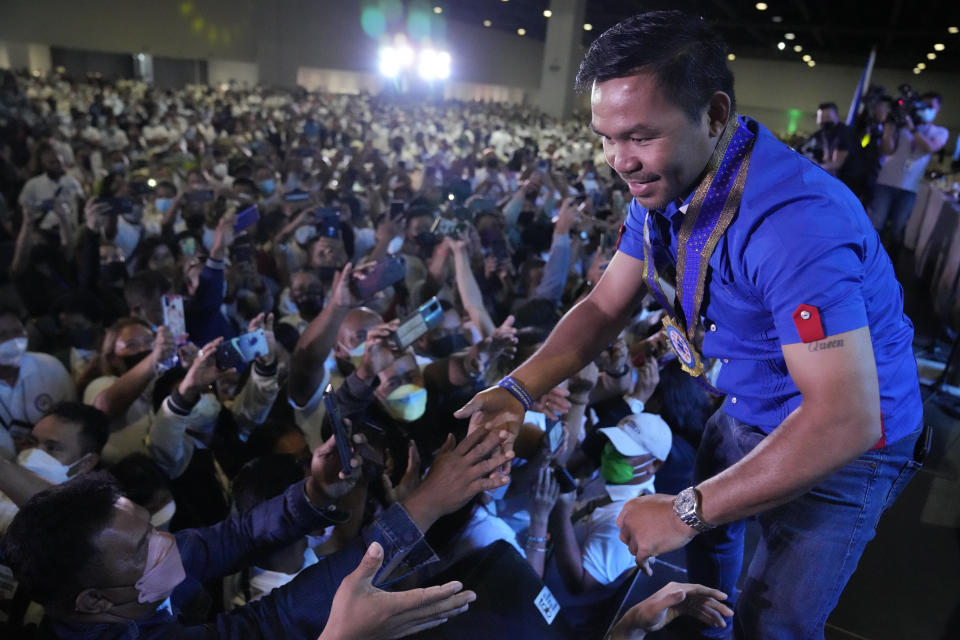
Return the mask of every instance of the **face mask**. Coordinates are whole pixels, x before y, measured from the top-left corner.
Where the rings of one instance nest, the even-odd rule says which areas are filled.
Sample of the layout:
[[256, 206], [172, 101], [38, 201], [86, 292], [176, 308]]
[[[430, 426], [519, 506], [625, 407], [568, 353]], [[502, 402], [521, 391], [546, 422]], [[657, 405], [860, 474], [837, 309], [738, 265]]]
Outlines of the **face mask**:
[[169, 524], [173, 517], [176, 511], [176, 505], [175, 501], [171, 500], [160, 509], [150, 516], [150, 524], [159, 530], [166, 531], [169, 529]]
[[228, 169], [227, 164], [223, 163], [218, 163], [213, 166], [213, 174], [217, 177], [222, 179], [227, 176]]
[[69, 474], [70, 466], [65, 465], [46, 452], [38, 448], [31, 448], [22, 451], [18, 456], [17, 462], [20, 466], [33, 472], [54, 484], [61, 484], [65, 482], [69, 479]]
[[268, 179], [259, 182], [258, 185], [259, 189], [267, 196], [271, 195], [275, 190], [275, 181], [272, 179]]
[[302, 317], [307, 320], [311, 320], [317, 317], [323, 309], [324, 299], [322, 295], [308, 295], [292, 300], [296, 304], [299, 312]]
[[186, 577], [181, 558], [174, 536], [168, 533], [159, 532], [149, 538], [148, 544], [147, 559], [144, 573], [134, 586], [139, 593], [137, 600], [141, 603], [161, 602], [170, 596], [174, 590]]
[[921, 118], [924, 123], [929, 123], [933, 121], [936, 115], [936, 111], [933, 109], [925, 109], [919, 113]]
[[203, 213], [196, 213], [184, 217], [184, 222], [188, 230], [195, 233], [204, 227], [205, 217]]
[[340, 268], [328, 265], [317, 267], [315, 270], [319, 279], [323, 282], [327, 283], [332, 282]]
[[426, 231], [418, 234], [413, 238], [414, 242], [422, 248], [429, 249], [438, 243], [437, 235], [429, 231]]
[[161, 213], [166, 213], [171, 207], [173, 203], [173, 198], [156, 198], [155, 202], [155, 206], [157, 210]]
[[125, 281], [127, 275], [126, 264], [122, 261], [112, 261], [101, 266], [101, 279], [103, 282], [111, 284]]
[[359, 368], [362, 363], [365, 352], [365, 342], [362, 342], [350, 351], [349, 349], [349, 359], [354, 368]]
[[55, 182], [58, 182], [59, 180], [65, 173], [61, 170], [55, 170], [51, 171], [46, 171], [46, 175]]
[[429, 354], [435, 358], [445, 358], [456, 352], [469, 346], [469, 343], [466, 338], [462, 333], [453, 333], [429, 342], [428, 347]]
[[121, 359], [128, 371], [135, 367], [143, 360], [152, 353], [152, 350], [148, 350], [132, 355], [122, 356]]
[[0, 366], [13, 367], [19, 367], [23, 356], [27, 349], [27, 338], [22, 337], [10, 339], [0, 344]]
[[630, 482], [633, 478], [634, 471], [632, 465], [615, 448], [609, 441], [604, 447], [601, 454], [601, 472], [604, 479], [611, 484], [624, 484]]
[[423, 387], [413, 384], [405, 384], [392, 391], [383, 402], [386, 412], [393, 418], [402, 422], [412, 422], [420, 418], [425, 412], [427, 397], [427, 390]]

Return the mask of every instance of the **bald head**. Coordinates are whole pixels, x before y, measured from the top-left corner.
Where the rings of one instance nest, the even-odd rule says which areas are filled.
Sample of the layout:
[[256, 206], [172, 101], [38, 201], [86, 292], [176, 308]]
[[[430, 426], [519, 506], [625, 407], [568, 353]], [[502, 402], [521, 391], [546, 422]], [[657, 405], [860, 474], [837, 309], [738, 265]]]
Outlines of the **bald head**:
[[366, 307], [360, 307], [350, 311], [346, 316], [339, 329], [335, 349], [335, 356], [343, 358], [349, 357], [349, 351], [366, 341], [366, 332], [372, 328], [383, 323], [383, 318], [376, 312]]

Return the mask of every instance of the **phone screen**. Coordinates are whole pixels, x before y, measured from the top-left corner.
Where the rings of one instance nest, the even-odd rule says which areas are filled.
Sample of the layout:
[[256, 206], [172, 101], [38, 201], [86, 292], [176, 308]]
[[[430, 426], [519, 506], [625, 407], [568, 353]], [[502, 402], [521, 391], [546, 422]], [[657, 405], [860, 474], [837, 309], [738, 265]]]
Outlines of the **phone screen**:
[[182, 345], [187, 340], [186, 331], [183, 301], [182, 297], [178, 295], [164, 295], [162, 298], [162, 304], [164, 319], [164, 325], [169, 328], [178, 345]]

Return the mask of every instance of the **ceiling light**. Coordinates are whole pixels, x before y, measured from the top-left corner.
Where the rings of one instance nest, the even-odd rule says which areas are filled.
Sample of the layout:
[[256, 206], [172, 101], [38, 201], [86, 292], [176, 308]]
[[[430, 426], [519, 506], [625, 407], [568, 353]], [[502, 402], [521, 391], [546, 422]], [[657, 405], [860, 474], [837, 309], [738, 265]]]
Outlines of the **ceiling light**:
[[517, 34], [521, 36], [523, 36], [526, 34], [526, 30], [523, 28], [518, 28], [517, 30]]
[[926, 57], [929, 60], [935, 60], [937, 56], [936, 55], [935, 53], [931, 52], [927, 54]]
[[790, 32], [784, 34], [784, 39], [787, 40], [794, 40], [796, 36], [794, 33]]
[[919, 75], [921, 72], [922, 71], [918, 68], [914, 68], [913, 71], [914, 74]]
[[583, 29], [586, 31], [591, 31], [593, 28], [592, 24], [588, 23], [586, 23], [583, 25]]
[[483, 24], [484, 27], [491, 27], [492, 23], [490, 20], [484, 20], [482, 24]]
[[550, 18], [552, 15], [552, 11], [548, 9], [547, 9], [543, 11], [543, 16], [547, 18]]
[[812, 58], [812, 56], [808, 54], [805, 54], [802, 58], [803, 61], [805, 62], [809, 62]]
[[728, 54], [727, 59], [730, 61], [734, 61], [736, 58], [735, 54], [731, 52], [731, 53]]
[[795, 53], [796, 52], [799, 53], [803, 51], [803, 47], [801, 45], [797, 44], [798, 45], [794, 45], [793, 49]]
[[785, 42], [782, 42], [782, 41], [777, 44], [777, 48], [782, 51], [783, 50], [787, 47], [786, 46]]
[[768, 5], [764, 2], [757, 2], [755, 6], [758, 11], [764, 11], [768, 9]]
[[941, 43], [937, 43], [933, 45], [935, 51], [942, 51], [945, 49], [945, 45]]
[[926, 64], [923, 62], [921, 62], [916, 65], [917, 68], [922, 70], [926, 68]]
[[433, 12], [436, 14], [442, 14], [443, 10], [442, 7], [438, 6], [434, 6], [436, 7], [433, 7]]
[[959, 28], [955, 26], [951, 26], [949, 27], [948, 28], [948, 33], [952, 34], [956, 34], [960, 32], [960, 28]]
[[814, 60], [811, 60], [807, 62], [808, 66], [812, 68], [813, 66], [814, 68], [816, 64]]
[[772, 16], [772, 22], [777, 23], [781, 23], [783, 20], [784, 19], [780, 16]]

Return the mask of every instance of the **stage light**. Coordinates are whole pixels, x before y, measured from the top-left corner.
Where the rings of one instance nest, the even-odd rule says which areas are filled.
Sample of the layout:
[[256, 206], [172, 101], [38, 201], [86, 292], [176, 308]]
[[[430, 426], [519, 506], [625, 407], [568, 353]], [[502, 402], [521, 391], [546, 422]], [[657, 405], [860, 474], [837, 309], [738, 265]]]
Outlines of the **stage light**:
[[787, 47], [786, 46], [785, 42], [782, 41], [777, 43], [777, 48], [782, 51], [783, 50]]
[[935, 60], [937, 56], [936, 55], [935, 53], [931, 52], [925, 55], [928, 60]]
[[553, 17], [552, 16], [552, 11], [548, 9], [547, 9], [543, 11], [543, 16], [547, 18]]
[[419, 75], [425, 80], [441, 80], [449, 78], [451, 58], [449, 53], [442, 51], [437, 51], [430, 49], [425, 49], [420, 52], [418, 71]]
[[937, 43], [933, 45], [935, 51], [942, 51], [945, 49], [945, 45], [941, 43]]
[[794, 33], [790, 32], [784, 34], [784, 39], [787, 40], [794, 40], [796, 36], [795, 35]]
[[767, 3], [763, 2], [760, 2], [756, 3], [755, 8], [759, 11], [764, 11], [768, 9], [768, 7]]
[[526, 32], [527, 31], [523, 28], [519, 28], [518, 30], [517, 28], [517, 34], [520, 36], [525, 36]]
[[449, 201], [453, 201], [455, 198], [454, 194], [450, 193], [452, 194], [448, 194], [448, 199]]
[[731, 52], [731, 53], [728, 54], [727, 59], [730, 61], [734, 61], [736, 58], [735, 54]]
[[490, 27], [492, 26], [492, 22], [489, 20], [484, 20], [482, 24], [483, 24], [484, 27]]
[[586, 23], [583, 25], [583, 29], [586, 31], [591, 31], [593, 28], [592, 24], [588, 23]]
[[157, 180], [153, 178], [149, 178], [147, 181], [147, 185], [151, 188], [155, 188], [157, 184]]
[[386, 77], [391, 78], [396, 77], [400, 71], [400, 67], [397, 50], [392, 47], [381, 47], [379, 54], [379, 72]]
[[803, 51], [803, 47], [802, 46], [798, 44], [793, 47], [794, 52], [795, 52], [799, 53]]
[[438, 6], [434, 6], [436, 7], [433, 7], [433, 12], [436, 14], [442, 14], [443, 10], [442, 7]]

